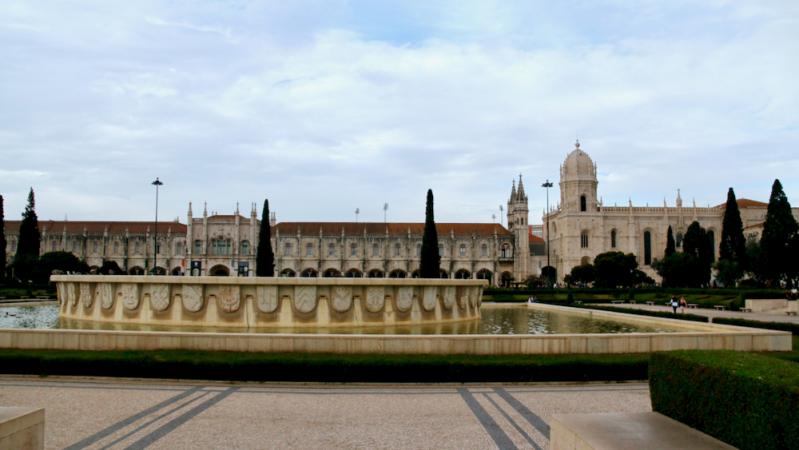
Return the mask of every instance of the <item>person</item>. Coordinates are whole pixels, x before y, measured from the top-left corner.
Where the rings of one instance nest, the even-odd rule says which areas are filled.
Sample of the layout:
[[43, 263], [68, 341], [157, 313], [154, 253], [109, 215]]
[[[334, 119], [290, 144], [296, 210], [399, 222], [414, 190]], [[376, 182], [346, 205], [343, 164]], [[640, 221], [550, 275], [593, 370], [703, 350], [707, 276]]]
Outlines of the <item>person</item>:
[[677, 312], [678, 305], [679, 305], [677, 300], [675, 296], [672, 296], [671, 299], [671, 306], [673, 309], [673, 313], [676, 314]]
[[681, 295], [679, 300], [679, 304], [681, 311], [682, 315], [683, 314], [685, 313], [685, 309], [687, 306], [687, 302], [684, 296], [685, 295]]

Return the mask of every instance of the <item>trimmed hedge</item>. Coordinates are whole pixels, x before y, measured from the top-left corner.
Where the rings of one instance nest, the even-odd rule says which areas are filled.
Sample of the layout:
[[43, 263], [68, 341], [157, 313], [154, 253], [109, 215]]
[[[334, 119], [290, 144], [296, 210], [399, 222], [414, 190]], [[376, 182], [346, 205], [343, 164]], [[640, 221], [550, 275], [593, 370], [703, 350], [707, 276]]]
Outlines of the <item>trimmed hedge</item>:
[[744, 319], [719, 317], [712, 319], [714, 323], [733, 325], [740, 326], [775, 330], [791, 332], [794, 335], [799, 335], [799, 324], [783, 322], [767, 322]]
[[799, 364], [756, 354], [730, 351], [677, 351], [652, 354], [649, 372], [650, 393], [653, 410], [661, 413], [742, 449], [780, 449], [795, 448], [799, 442]]
[[660, 287], [638, 288], [631, 290], [627, 288], [612, 289], [602, 288], [547, 288], [525, 289], [516, 289], [489, 287], [484, 290], [484, 295], [508, 294], [513, 295], [554, 295], [561, 294], [565, 296], [571, 290], [576, 296], [585, 295], [606, 295], [615, 298], [624, 299], [628, 298], [631, 291], [636, 295], [642, 294], [685, 295], [714, 295], [736, 297], [742, 294], [749, 299], [764, 299], [785, 298], [785, 290], [777, 289], [746, 289], [724, 288], [666, 288]]
[[290, 354], [162, 350], [156, 351], [68, 351], [46, 350], [4, 350], [0, 351], [0, 373], [46, 375], [115, 376], [127, 377], [251, 381], [376, 382], [518, 382], [541, 381], [594, 381], [643, 380], [647, 376], [648, 354], [608, 355], [543, 355], [493, 356], [441, 355], [368, 355]]

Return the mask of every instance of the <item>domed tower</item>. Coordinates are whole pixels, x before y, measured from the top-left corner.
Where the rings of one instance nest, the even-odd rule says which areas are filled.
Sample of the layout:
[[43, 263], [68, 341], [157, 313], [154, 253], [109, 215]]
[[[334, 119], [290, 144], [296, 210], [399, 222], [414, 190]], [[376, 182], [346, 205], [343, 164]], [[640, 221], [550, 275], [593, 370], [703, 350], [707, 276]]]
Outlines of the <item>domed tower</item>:
[[518, 189], [514, 181], [510, 197], [507, 204], [507, 212], [508, 228], [514, 235], [514, 277], [516, 281], [523, 281], [528, 275], [529, 235], [528, 227], [529, 220], [528, 199], [525, 192], [521, 174], [519, 174]]
[[561, 210], [568, 213], [597, 211], [597, 180], [596, 167], [589, 155], [580, 148], [580, 143], [576, 140], [574, 150], [567, 156], [561, 168], [560, 178]]

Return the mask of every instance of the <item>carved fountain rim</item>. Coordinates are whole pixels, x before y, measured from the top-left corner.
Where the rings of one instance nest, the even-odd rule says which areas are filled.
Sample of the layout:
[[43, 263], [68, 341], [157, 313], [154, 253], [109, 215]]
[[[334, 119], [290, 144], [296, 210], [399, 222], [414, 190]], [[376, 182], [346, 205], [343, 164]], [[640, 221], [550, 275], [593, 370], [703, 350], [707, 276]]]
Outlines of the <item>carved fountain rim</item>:
[[333, 285], [344, 286], [478, 286], [487, 287], [489, 284], [487, 280], [478, 279], [398, 278], [365, 278], [323, 277], [306, 278], [302, 277], [226, 277], [204, 276], [171, 276], [149, 275], [51, 275], [50, 282], [118, 283], [159, 284], [180, 284], [231, 285], [260, 286], [264, 285], [303, 286]]

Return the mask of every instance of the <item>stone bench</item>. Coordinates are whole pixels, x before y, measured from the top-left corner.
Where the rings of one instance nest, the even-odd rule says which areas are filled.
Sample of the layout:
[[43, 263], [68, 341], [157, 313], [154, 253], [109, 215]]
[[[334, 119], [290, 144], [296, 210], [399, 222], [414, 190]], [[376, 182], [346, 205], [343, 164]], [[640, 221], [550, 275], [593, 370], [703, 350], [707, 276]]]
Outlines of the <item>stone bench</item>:
[[688, 450], [733, 449], [735, 448], [708, 435], [656, 412], [640, 413], [563, 414], [553, 416], [550, 422], [550, 450], [580, 450], [601, 449], [636, 450], [640, 449], [657, 450], [671, 450], [675, 449]]
[[725, 310], [726, 307], [723, 305], [714, 305], [714, 309], [722, 311]]
[[0, 407], [0, 449], [29, 450], [39, 450], [44, 448], [44, 433], [45, 413], [43, 408], [13, 407]]
[[753, 312], [751, 308], [742, 308], [741, 311], [744, 312], [749, 312], [749, 313]]
[[625, 302], [622, 300], [612, 300], [611, 303], [614, 304], [622, 304]]
[[646, 301], [646, 305], [653, 306], [655, 305], [655, 302], [653, 301]]

